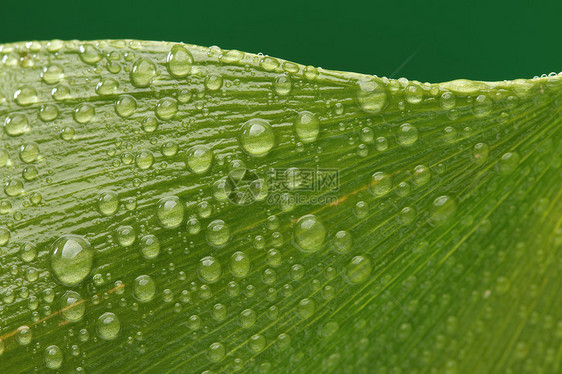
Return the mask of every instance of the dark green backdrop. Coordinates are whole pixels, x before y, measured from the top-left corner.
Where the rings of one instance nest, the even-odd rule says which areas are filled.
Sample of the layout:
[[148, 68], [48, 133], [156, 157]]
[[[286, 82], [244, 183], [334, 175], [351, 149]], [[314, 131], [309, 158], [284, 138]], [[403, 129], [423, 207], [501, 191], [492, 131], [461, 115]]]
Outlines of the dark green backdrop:
[[[258, 52], [302, 63], [333, 69], [367, 73], [428, 81], [442, 81], [461, 77], [485, 80], [498, 80], [532, 76], [562, 70], [562, 1], [517, 1], [468, 1], [464, 0], [434, 1], [421, 0], [413, 1], [361, 1], [317, 2], [272, 0], [254, 1], [165, 1], [161, 0], [113, 1], [64, 1], [2, 0], [0, 7], [0, 43], [28, 40], [68, 39], [132, 38], [154, 40], [180, 41], [207, 46], [217, 45], [222, 48]], [[394, 73], [409, 57], [411, 58], [399, 71]]]

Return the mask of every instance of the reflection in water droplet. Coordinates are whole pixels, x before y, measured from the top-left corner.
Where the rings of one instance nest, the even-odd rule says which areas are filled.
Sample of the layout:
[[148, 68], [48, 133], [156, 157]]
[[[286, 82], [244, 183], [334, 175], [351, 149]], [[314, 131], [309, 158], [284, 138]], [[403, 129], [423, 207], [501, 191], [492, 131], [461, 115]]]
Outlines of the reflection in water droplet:
[[92, 269], [94, 256], [94, 252], [89, 243], [83, 237], [76, 235], [64, 235], [56, 240], [51, 247], [50, 258], [51, 267], [56, 278], [65, 285], [72, 286], [79, 284], [89, 275]]
[[346, 274], [347, 278], [350, 282], [355, 284], [363, 282], [367, 280], [370, 275], [372, 267], [371, 260], [366, 257], [360, 255], [352, 258], [346, 269]]
[[133, 293], [135, 298], [141, 302], [146, 302], [151, 301], [154, 297], [156, 293], [156, 285], [154, 281], [150, 276], [146, 275], [140, 275], [135, 279], [133, 287]]
[[317, 117], [312, 113], [308, 111], [301, 111], [297, 116], [294, 123], [295, 131], [300, 140], [306, 143], [314, 142], [317, 138], [319, 133], [319, 127], [320, 123]]
[[167, 57], [168, 71], [169, 69], [170, 74], [178, 78], [182, 78], [188, 75], [191, 71], [192, 65], [194, 60], [190, 52], [182, 45], [174, 45], [169, 53]]
[[96, 322], [96, 330], [100, 338], [104, 340], [112, 340], [116, 339], [120, 331], [121, 327], [120, 321], [115, 314], [110, 312], [106, 312], [100, 316]]
[[170, 196], [161, 199], [157, 204], [156, 209], [156, 213], [159, 223], [165, 228], [175, 228], [179, 226], [182, 222], [184, 217], [184, 213], [185, 209], [183, 204], [179, 198], [175, 196]]
[[130, 79], [132, 84], [136, 87], [142, 88], [147, 87], [151, 84], [153, 80], [156, 75], [156, 65], [150, 60], [146, 58], [139, 58], [133, 65], [130, 74]]
[[242, 129], [242, 133], [240, 138], [241, 146], [248, 155], [259, 157], [268, 154], [275, 145], [275, 138], [273, 130], [269, 122], [263, 119], [254, 118], [243, 124]]
[[323, 224], [313, 215], [305, 215], [298, 220], [295, 226], [294, 233], [294, 240], [300, 249], [306, 252], [315, 252], [322, 248], [326, 235], [326, 230]]
[[386, 107], [388, 99], [387, 91], [382, 82], [374, 77], [369, 79], [364, 79], [357, 82], [356, 97], [357, 103], [362, 110], [368, 113], [378, 113]]

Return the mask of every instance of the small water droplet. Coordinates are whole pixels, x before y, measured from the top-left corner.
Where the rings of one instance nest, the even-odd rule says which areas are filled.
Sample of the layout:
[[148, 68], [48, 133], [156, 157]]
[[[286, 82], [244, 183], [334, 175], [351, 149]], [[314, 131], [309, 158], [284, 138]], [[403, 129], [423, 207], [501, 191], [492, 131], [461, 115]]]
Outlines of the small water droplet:
[[294, 122], [295, 131], [300, 140], [306, 143], [314, 142], [317, 138], [319, 133], [319, 127], [320, 123], [317, 117], [312, 113], [308, 111], [301, 111], [297, 116]]
[[59, 347], [55, 345], [50, 345], [45, 350], [44, 358], [45, 364], [48, 369], [52, 369], [54, 370], [58, 369], [62, 366], [63, 360], [63, 355], [62, 351]]
[[387, 91], [382, 82], [375, 78], [368, 79], [364, 79], [357, 82], [356, 95], [356, 99], [357, 103], [362, 110], [368, 113], [379, 113], [386, 107], [388, 99]]
[[69, 290], [62, 296], [60, 305], [62, 317], [67, 320], [71, 322], [75, 322], [79, 321], [83, 318], [86, 308], [86, 304], [79, 293], [74, 291]]
[[198, 174], [202, 174], [206, 172], [210, 168], [213, 158], [213, 153], [210, 148], [205, 145], [196, 145], [189, 149], [187, 156], [187, 166], [193, 173]]
[[456, 202], [450, 197], [445, 195], [436, 198], [433, 203], [430, 214], [430, 221], [433, 225], [437, 226], [442, 225], [448, 222], [455, 215], [456, 209]]
[[391, 190], [392, 186], [392, 180], [390, 176], [383, 172], [379, 171], [374, 173], [371, 178], [371, 181], [369, 187], [369, 191], [374, 195], [378, 197], [385, 196]]

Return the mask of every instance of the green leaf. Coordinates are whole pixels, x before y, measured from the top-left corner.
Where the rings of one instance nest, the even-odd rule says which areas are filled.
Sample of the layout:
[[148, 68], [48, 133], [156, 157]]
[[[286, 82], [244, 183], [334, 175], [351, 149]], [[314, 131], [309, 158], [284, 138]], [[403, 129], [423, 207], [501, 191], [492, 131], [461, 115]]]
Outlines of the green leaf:
[[562, 371], [562, 318], [560, 276], [562, 268], [562, 80], [560, 76], [490, 83], [461, 80], [432, 84], [331, 71], [260, 55], [180, 44], [123, 40], [86, 42], [58, 40], [0, 45], [0, 120], [3, 125], [0, 170], [4, 185], [0, 208], [0, 366], [5, 373], [45, 371], [104, 373], [217, 373], [226, 372], [291, 373], [553, 373]]

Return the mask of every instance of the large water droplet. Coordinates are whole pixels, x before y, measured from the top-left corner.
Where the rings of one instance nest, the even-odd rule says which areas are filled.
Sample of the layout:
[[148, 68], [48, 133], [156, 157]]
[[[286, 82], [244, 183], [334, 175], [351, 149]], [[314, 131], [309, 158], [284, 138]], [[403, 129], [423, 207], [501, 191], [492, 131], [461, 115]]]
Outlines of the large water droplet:
[[300, 249], [306, 252], [315, 252], [322, 248], [326, 235], [326, 230], [323, 224], [319, 221], [317, 217], [313, 215], [305, 215], [298, 220], [295, 226], [294, 233], [294, 240]]
[[440, 196], [434, 200], [431, 210], [430, 215], [430, 222], [434, 225], [438, 226], [449, 222], [452, 217], [454, 217], [456, 210], [456, 203], [451, 197], [447, 196]]
[[371, 183], [370, 181], [369, 189], [372, 194], [376, 196], [381, 197], [387, 194], [391, 190], [392, 186], [392, 180], [390, 176], [383, 172], [378, 171], [374, 173], [371, 178]]
[[115, 314], [110, 312], [106, 312], [100, 316], [96, 322], [96, 330], [100, 338], [104, 340], [112, 340], [116, 339], [120, 331], [121, 327], [120, 322], [118, 318]]
[[153, 235], [147, 235], [142, 237], [140, 241], [140, 251], [143, 257], [147, 259], [153, 259], [157, 257], [160, 251], [160, 245], [159, 241], [157, 237]]
[[176, 45], [172, 47], [172, 48], [167, 57], [168, 71], [169, 69], [170, 74], [178, 78], [182, 78], [188, 75], [191, 71], [192, 65], [194, 60], [190, 52], [184, 46], [180, 45]]
[[210, 167], [212, 162], [213, 156], [213, 152], [205, 145], [195, 145], [188, 151], [187, 158], [187, 165], [191, 171], [197, 174], [201, 174], [206, 172]]
[[80, 321], [84, 315], [86, 307], [86, 304], [79, 293], [74, 291], [68, 291], [62, 296], [61, 303], [61, 313], [64, 319], [73, 322]]
[[230, 230], [227, 224], [222, 220], [214, 220], [208, 225], [207, 230], [207, 239], [210, 245], [217, 247], [221, 247], [229, 241], [230, 237]]
[[159, 223], [165, 228], [174, 228], [178, 227], [182, 223], [184, 216], [184, 211], [185, 209], [183, 204], [179, 198], [175, 196], [170, 196], [161, 199], [157, 204], [156, 209], [156, 213]]
[[202, 259], [198, 265], [197, 272], [200, 278], [205, 282], [209, 283], [213, 283], [219, 280], [222, 273], [222, 269], [220, 264], [216, 258], [211, 256], [207, 256]]
[[84, 280], [90, 273], [92, 269], [94, 257], [94, 252], [89, 243], [83, 237], [76, 235], [64, 235], [55, 241], [52, 246], [50, 254], [50, 261], [55, 277], [63, 284], [69, 286], [73, 286], [78, 284]]
[[156, 74], [156, 65], [151, 60], [144, 58], [139, 58], [133, 65], [132, 69], [130, 73], [130, 77], [131, 83], [135, 86], [140, 88], [144, 87], [148, 87], [152, 82]]
[[86, 44], [80, 46], [79, 50], [82, 61], [89, 64], [95, 64], [102, 59], [102, 55], [97, 48], [90, 44]]
[[243, 252], [235, 252], [231, 258], [230, 269], [231, 273], [234, 277], [241, 278], [246, 277], [249, 273], [251, 267], [251, 263], [249, 257]]
[[25, 114], [17, 113], [9, 114], [6, 118], [4, 122], [4, 129], [6, 133], [10, 136], [18, 136], [26, 133], [30, 131], [29, 120]]
[[118, 208], [119, 204], [119, 200], [117, 195], [113, 192], [105, 192], [100, 194], [97, 200], [99, 210], [103, 215], [108, 216], [115, 214]]
[[63, 355], [62, 351], [59, 347], [55, 345], [51, 345], [46, 348], [44, 357], [46, 368], [55, 370], [58, 369], [62, 366], [63, 360]]
[[317, 117], [312, 113], [308, 111], [303, 111], [297, 114], [294, 124], [296, 133], [300, 140], [306, 143], [314, 142], [317, 138], [319, 133], [319, 127], [320, 123]]
[[356, 97], [357, 103], [362, 110], [369, 113], [378, 113], [386, 107], [388, 99], [387, 90], [381, 81], [375, 78], [371, 78], [369, 79], [364, 79], [357, 82]]
[[371, 272], [372, 267], [371, 260], [366, 257], [360, 255], [352, 258], [346, 269], [346, 274], [347, 278], [350, 282], [355, 284], [363, 282], [367, 280]]
[[254, 118], [248, 121], [242, 126], [242, 133], [240, 139], [242, 147], [247, 154], [258, 157], [268, 154], [275, 145], [275, 136], [272, 128], [269, 122], [263, 119]]
[[151, 301], [154, 297], [156, 293], [156, 285], [154, 281], [150, 276], [146, 275], [140, 275], [135, 279], [133, 287], [133, 293], [135, 298], [141, 302], [146, 302]]

